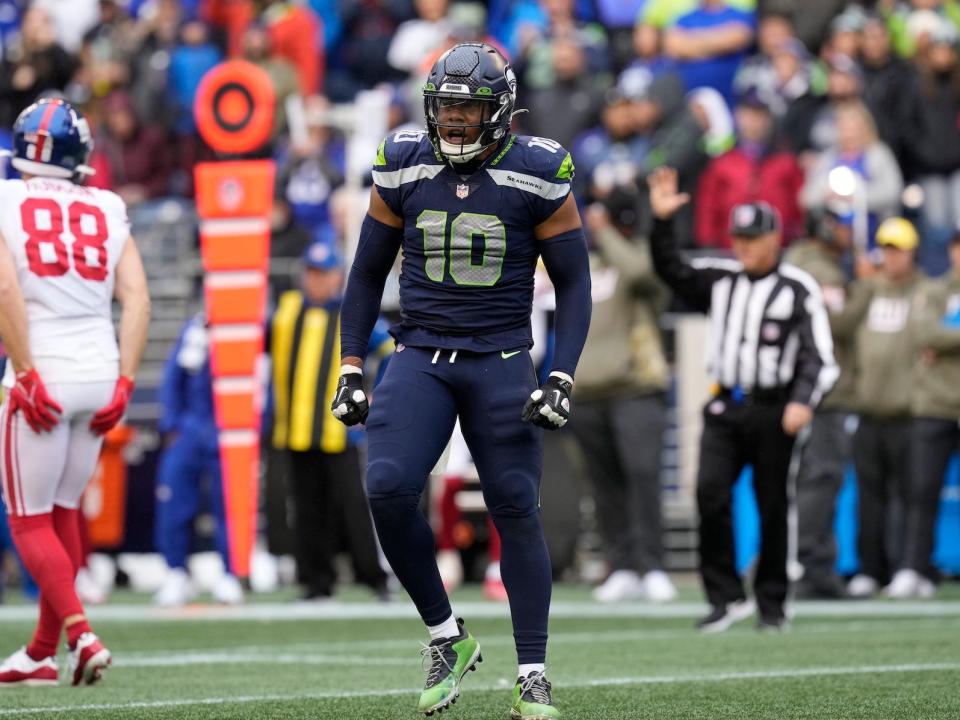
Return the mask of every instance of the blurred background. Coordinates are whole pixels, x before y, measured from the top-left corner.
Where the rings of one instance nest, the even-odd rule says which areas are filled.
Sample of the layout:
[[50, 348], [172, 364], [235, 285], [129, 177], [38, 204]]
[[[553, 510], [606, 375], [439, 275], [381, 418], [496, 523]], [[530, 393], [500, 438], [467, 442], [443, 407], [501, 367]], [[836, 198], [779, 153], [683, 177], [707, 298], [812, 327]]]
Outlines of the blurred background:
[[[318, 306], [339, 295], [366, 206], [375, 148], [386, 133], [423, 128], [421, 86], [432, 63], [454, 43], [492, 42], [511, 60], [520, 82], [515, 132], [551, 138], [571, 151], [576, 167], [574, 185], [595, 257], [594, 303], [615, 303], [612, 322], [593, 329], [587, 353], [622, 353], [622, 378], [646, 405], [649, 427], [617, 431], [652, 448], [640, 461], [625, 452], [598, 474], [593, 459], [613, 455], [595, 440], [605, 421], [599, 410], [572, 432], [547, 435], [542, 507], [557, 578], [598, 585], [620, 569], [644, 582], [598, 588], [597, 600], [673, 598], [669, 577], [696, 569], [695, 477], [701, 405], [709, 390], [703, 365], [706, 322], [671, 301], [653, 277], [646, 248], [645, 176], [661, 165], [675, 166], [694, 203], [678, 220], [679, 241], [690, 254], [727, 255], [729, 210], [738, 203], [765, 199], [782, 216], [785, 251], [824, 246], [841, 274], [833, 283], [842, 298], [885, 271], [873, 237], [884, 218], [903, 216], [919, 230], [914, 273], [947, 283], [958, 271], [950, 256], [960, 225], [960, 3], [955, 0], [848, 2], [841, 0], [301, 0], [0, 0], [0, 148], [9, 148], [12, 123], [38, 96], [61, 95], [85, 110], [94, 128], [93, 185], [114, 190], [128, 203], [132, 227], [149, 274], [154, 316], [148, 349], [125, 427], [113, 432], [85, 501], [90, 557], [79, 583], [88, 602], [102, 601], [117, 584], [150, 594], [161, 605], [180, 605], [209, 590], [220, 603], [242, 602], [245, 592], [294, 587], [303, 599], [329, 599], [338, 584], [363, 583], [380, 599], [389, 599], [393, 588], [368, 527], [360, 484], [364, 437], [353, 433], [336, 452], [339, 481], [298, 476], [303, 459], [274, 428], [275, 361], [264, 363], [264, 430], [258, 541], [249, 585], [237, 582], [223, 565], [223, 513], [211, 402], [192, 167], [217, 157], [198, 135], [191, 108], [203, 74], [227, 58], [243, 58], [265, 69], [274, 83], [277, 105], [271, 142], [262, 154], [278, 164], [271, 224], [269, 326], [282, 326], [285, 293], [300, 292]], [[445, 582], [481, 581], [490, 599], [504, 599], [498, 571], [498, 542], [486, 519], [468, 452], [454, 440], [447, 469], [433, 480], [427, 507], [434, 520]], [[849, 447], [837, 449], [838, 487], [805, 511], [825, 532], [829, 572], [846, 580], [859, 572], [856, 466]], [[934, 520], [922, 523], [935, 540], [930, 569], [913, 568], [932, 583], [960, 574], [960, 486], [953, 438]], [[902, 566], [913, 470], [891, 477], [884, 544], [892, 569]], [[739, 568], [748, 572], [759, 534], [747, 473], [734, 492]], [[586, 363], [578, 374], [578, 403], [602, 408], [610, 369]], [[538, 362], [549, 367], [552, 291], [543, 277], [535, 308]], [[883, 370], [901, 378], [928, 371], [933, 351], [905, 325], [912, 352], [905, 366]], [[8, 592], [33, 592], [0, 531], [0, 573]], [[877, 411], [870, 398], [854, 391], [841, 404], [843, 434], [856, 435], [859, 415]], [[910, 398], [894, 418], [907, 424], [928, 414]], [[384, 322], [398, 315], [395, 278], [384, 295]], [[958, 323], [960, 294], [949, 290], [943, 324]], [[935, 413], [954, 430], [960, 418], [960, 401]], [[389, 362], [390, 340], [381, 327], [375, 362]], [[854, 346], [842, 372], [850, 382], [860, 368]], [[915, 582], [910, 597], [932, 595]]]

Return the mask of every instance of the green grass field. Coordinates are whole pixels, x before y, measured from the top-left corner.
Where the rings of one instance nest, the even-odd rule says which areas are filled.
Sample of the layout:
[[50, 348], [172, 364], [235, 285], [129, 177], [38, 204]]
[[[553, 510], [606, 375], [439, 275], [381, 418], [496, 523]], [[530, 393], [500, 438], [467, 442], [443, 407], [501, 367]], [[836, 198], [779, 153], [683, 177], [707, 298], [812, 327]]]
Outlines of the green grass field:
[[[659, 608], [638, 604], [609, 607], [593, 605], [585, 588], [556, 589], [548, 672], [563, 717], [590, 720], [630, 719], [789, 720], [813, 719], [956, 720], [960, 717], [960, 587], [948, 587], [936, 603], [799, 604], [791, 631], [777, 636], [757, 634], [749, 623], [718, 636], [701, 636], [692, 631], [692, 620], [703, 610], [693, 589], [684, 593], [684, 602]], [[0, 718], [300, 718], [313, 720], [365, 718], [412, 719], [421, 678], [418, 648], [425, 635], [406, 600], [377, 605], [350, 591], [345, 600], [325, 605], [307, 605], [275, 597], [234, 610], [196, 606], [179, 611], [159, 611], [125, 596], [91, 612], [95, 627], [114, 652], [115, 664], [100, 685], [86, 688], [8, 689], [0, 693]], [[474, 589], [455, 596], [455, 607], [482, 644], [485, 662], [465, 679], [461, 701], [444, 718], [507, 720], [516, 666], [506, 607], [482, 602]], [[24, 644], [32, 627], [30, 605], [0, 606], [0, 655]]]

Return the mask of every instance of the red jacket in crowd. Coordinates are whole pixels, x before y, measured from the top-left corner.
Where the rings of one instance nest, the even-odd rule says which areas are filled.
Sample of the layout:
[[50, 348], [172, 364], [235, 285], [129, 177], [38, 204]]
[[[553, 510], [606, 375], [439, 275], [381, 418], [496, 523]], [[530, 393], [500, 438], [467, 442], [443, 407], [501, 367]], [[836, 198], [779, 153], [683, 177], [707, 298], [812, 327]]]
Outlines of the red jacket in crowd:
[[250, 22], [256, 18], [256, 8], [251, 0], [201, 0], [201, 16], [206, 23], [225, 29], [227, 36], [227, 53], [229, 57], [239, 57], [242, 53], [242, 39], [244, 31]]
[[765, 201], [778, 210], [782, 219], [784, 245], [804, 233], [804, 215], [799, 203], [799, 194], [804, 182], [803, 172], [793, 154], [786, 152], [772, 152], [756, 155], [738, 146], [710, 162], [700, 179], [695, 208], [695, 233], [697, 245], [702, 247], [731, 248], [731, 238], [728, 232], [730, 212], [735, 205], [746, 202]]
[[280, 3], [269, 7], [262, 16], [268, 30], [273, 50], [271, 55], [287, 59], [296, 69], [302, 95], [318, 94], [323, 86], [323, 77], [325, 62], [321, 24], [319, 18], [307, 7], [284, 3]]
[[322, 89], [325, 66], [325, 53], [323, 45], [322, 23], [318, 16], [307, 7], [288, 2], [270, 3], [258, 18], [256, 8], [252, 0], [204, 0], [202, 16], [206, 22], [226, 29], [228, 37], [228, 53], [232, 58], [241, 56], [243, 32], [251, 21], [258, 19], [267, 27], [272, 47], [272, 55], [287, 60], [296, 68], [301, 93], [305, 95], [317, 94]]

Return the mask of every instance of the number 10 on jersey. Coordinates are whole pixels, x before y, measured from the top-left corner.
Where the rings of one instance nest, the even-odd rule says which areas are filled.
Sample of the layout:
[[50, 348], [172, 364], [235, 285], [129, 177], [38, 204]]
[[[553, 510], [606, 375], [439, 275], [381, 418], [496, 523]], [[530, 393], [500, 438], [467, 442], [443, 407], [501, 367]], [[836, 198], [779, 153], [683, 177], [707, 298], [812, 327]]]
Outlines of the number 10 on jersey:
[[[422, 231], [426, 274], [429, 279], [438, 283], [443, 282], [447, 268], [451, 277], [458, 285], [491, 287], [500, 279], [506, 247], [506, 234], [504, 225], [497, 216], [466, 212], [458, 214], [451, 223], [449, 253], [446, 247], [446, 230], [448, 213], [444, 211], [424, 210], [418, 218], [416, 227]], [[474, 261], [474, 239], [479, 235], [483, 242], [483, 251], [478, 263]]]
[[70, 254], [62, 237], [65, 228], [64, 213], [59, 203], [51, 198], [31, 197], [20, 205], [21, 224], [28, 237], [25, 248], [29, 269], [36, 275], [43, 277], [55, 277], [65, 275], [70, 269], [71, 261], [77, 273], [84, 279], [99, 282], [104, 281], [108, 274], [106, 242], [108, 238], [107, 223], [103, 212], [99, 207], [78, 201], [71, 202], [67, 209], [67, 223], [74, 240]]

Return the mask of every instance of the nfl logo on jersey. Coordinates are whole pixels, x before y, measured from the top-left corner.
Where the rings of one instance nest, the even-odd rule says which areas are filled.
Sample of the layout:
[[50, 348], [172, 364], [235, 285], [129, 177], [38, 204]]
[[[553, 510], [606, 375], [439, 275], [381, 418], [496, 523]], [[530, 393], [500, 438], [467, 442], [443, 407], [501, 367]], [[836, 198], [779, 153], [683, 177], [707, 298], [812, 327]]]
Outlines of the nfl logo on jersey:
[[459, 199], [464, 199], [468, 196], [469, 192], [469, 186], [465, 184], [458, 184], [456, 188], [456, 194]]

